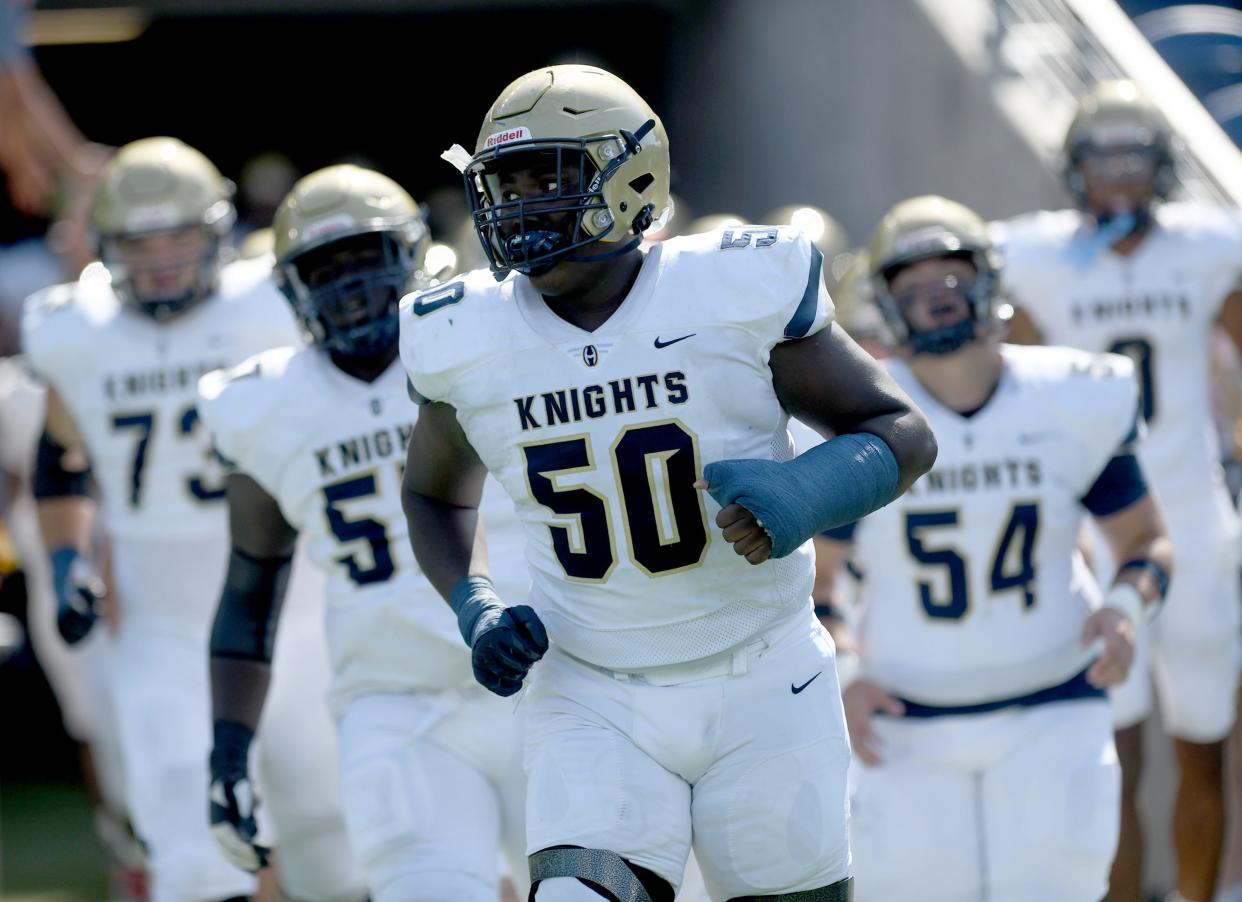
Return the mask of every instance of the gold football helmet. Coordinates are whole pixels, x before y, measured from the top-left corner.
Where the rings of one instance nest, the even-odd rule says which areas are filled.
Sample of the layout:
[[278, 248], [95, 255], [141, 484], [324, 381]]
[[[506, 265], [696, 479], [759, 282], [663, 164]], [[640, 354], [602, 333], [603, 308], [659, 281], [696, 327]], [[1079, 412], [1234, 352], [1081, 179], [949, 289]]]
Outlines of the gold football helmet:
[[351, 165], [336, 165], [311, 173], [298, 181], [277, 210], [274, 222], [275, 280], [313, 341], [338, 355], [362, 358], [392, 349], [398, 333], [397, 305], [404, 294], [423, 285], [422, 267], [427, 231], [420, 208], [405, 190], [383, 174]]
[[135, 141], [121, 148], [104, 168], [91, 211], [91, 224], [99, 242], [101, 259], [109, 271], [114, 289], [122, 301], [159, 320], [185, 310], [214, 291], [235, 216], [231, 184], [204, 155], [175, 138], [157, 137]]
[[1161, 110], [1140, 92], [1136, 85], [1128, 80], [1110, 80], [1098, 83], [1082, 98], [1066, 134], [1063, 151], [1064, 174], [1067, 185], [1082, 207], [1086, 206], [1085, 180], [1083, 173], [1084, 162], [1091, 154], [1111, 154], [1125, 160], [1125, 154], [1134, 159], [1150, 157], [1153, 197], [1166, 198], [1173, 189], [1176, 179], [1173, 156], [1173, 135], [1171, 126]]
[[[894, 206], [883, 218], [873, 234], [868, 250], [872, 291], [896, 343], [910, 348], [916, 353], [939, 354], [951, 353], [980, 335], [981, 330], [992, 330], [998, 326], [997, 308], [1002, 261], [989, 236], [986, 223], [973, 211], [961, 204], [939, 196], [928, 195], [909, 199]], [[953, 284], [950, 289], [960, 291], [968, 302], [972, 314], [962, 322], [932, 330], [913, 330], [905, 317], [901, 304], [889, 291], [890, 281], [899, 270], [918, 261], [937, 257], [960, 257], [970, 262], [976, 271], [976, 278], [967, 285]]]
[[579, 260], [573, 252], [596, 242], [620, 245], [606, 257], [623, 253], [638, 245], [644, 230], [663, 215], [669, 201], [670, 168], [667, 136], [658, 117], [638, 94], [621, 79], [601, 69], [582, 65], [560, 65], [535, 70], [510, 83], [488, 111], [464, 174], [474, 225], [493, 272], [501, 279], [512, 269], [529, 274], [546, 271], [562, 259]]

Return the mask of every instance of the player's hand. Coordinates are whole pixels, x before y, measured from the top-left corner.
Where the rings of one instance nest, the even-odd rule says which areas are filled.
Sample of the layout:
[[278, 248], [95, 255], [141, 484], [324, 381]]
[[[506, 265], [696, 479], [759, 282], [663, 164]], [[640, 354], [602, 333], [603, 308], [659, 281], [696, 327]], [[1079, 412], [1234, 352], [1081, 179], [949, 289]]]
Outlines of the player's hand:
[[209, 793], [210, 827], [213, 838], [231, 864], [243, 870], [253, 873], [267, 866], [270, 860], [271, 848], [257, 842], [258, 829], [255, 813], [259, 805], [259, 799], [248, 777], [229, 779], [212, 779]]
[[878, 685], [864, 678], [860, 678], [853, 681], [843, 692], [843, 701], [848, 730], [854, 752], [865, 765], [874, 766], [882, 764], [881, 752], [883, 743], [872, 727], [872, 719], [877, 712], [900, 717], [905, 711], [901, 702]]
[[90, 631], [99, 615], [107, 594], [104, 582], [93, 563], [82, 556], [73, 547], [63, 547], [53, 552], [51, 556], [54, 586], [57, 599], [57, 628], [65, 642], [72, 645], [82, 640]]
[[1101, 652], [1087, 671], [1088, 683], [1098, 688], [1110, 688], [1122, 683], [1128, 674], [1134, 657], [1136, 637], [1133, 623], [1117, 608], [1107, 606], [1093, 612], [1084, 625], [1082, 639], [1084, 645], [1100, 644]]
[[[732, 544], [736, 553], [754, 566], [770, 559], [772, 551], [772, 538], [753, 513], [738, 503], [728, 503], [723, 506], [716, 516], [716, 525], [722, 529], [724, 538]], [[700, 479], [693, 484], [695, 488], [701, 490], [710, 490], [711, 486], [706, 480]]]
[[534, 610], [525, 604], [485, 613], [476, 624], [471, 645], [473, 670], [476, 680], [490, 691], [503, 697], [511, 696], [520, 690], [523, 680], [533, 664], [542, 658], [549, 646], [545, 628]]
[[209, 791], [209, 817], [212, 836], [228, 860], [238, 868], [253, 873], [268, 865], [272, 849], [258, 841], [258, 826], [255, 814], [259, 806], [259, 799], [248, 774], [248, 752], [253, 733], [249, 728], [237, 722], [217, 720], [213, 726], [213, 744], [209, 761], [211, 780]]

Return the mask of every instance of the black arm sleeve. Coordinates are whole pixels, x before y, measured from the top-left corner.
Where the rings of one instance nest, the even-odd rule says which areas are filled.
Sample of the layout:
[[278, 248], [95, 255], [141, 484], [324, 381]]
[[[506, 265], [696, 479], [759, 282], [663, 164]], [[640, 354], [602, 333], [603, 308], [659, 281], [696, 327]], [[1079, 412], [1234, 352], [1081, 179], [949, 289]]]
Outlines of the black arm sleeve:
[[275, 639], [277, 623], [286, 588], [292, 556], [258, 559], [248, 555], [234, 547], [230, 555], [224, 588], [217, 609], [210, 642], [210, 656], [214, 658], [255, 661], [270, 663]]
[[1105, 517], [1120, 511], [1142, 498], [1148, 491], [1146, 480], [1136, 456], [1132, 453], [1124, 451], [1111, 459], [1098, 476], [1095, 482], [1081, 500], [1084, 507], [1095, 517]]
[[83, 497], [91, 497], [91, 471], [89, 466], [82, 470], [66, 470], [63, 465], [67, 449], [52, 438], [45, 430], [41, 435], [38, 442], [32, 489], [34, 496], [38, 499], [45, 499], [76, 496]]

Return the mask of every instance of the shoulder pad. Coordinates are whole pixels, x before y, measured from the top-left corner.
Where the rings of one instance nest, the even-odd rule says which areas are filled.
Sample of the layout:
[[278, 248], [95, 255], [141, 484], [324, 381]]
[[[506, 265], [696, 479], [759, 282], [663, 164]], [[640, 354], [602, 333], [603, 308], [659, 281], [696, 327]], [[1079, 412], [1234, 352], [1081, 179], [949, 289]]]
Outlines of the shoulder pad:
[[[228, 263], [220, 270], [219, 295], [228, 298], [246, 294], [264, 282], [270, 283], [272, 268], [271, 262], [262, 256], [258, 258], [239, 260]], [[274, 283], [271, 290], [276, 291]]]
[[198, 410], [201, 418], [207, 426], [220, 453], [247, 471], [253, 466], [250, 460], [254, 452], [265, 444], [263, 425], [270, 420], [272, 413], [291, 401], [289, 394], [298, 387], [295, 371], [297, 356], [313, 352], [285, 347], [265, 351], [232, 368], [210, 372], [199, 379], [198, 387]]
[[119, 308], [119, 303], [107, 283], [74, 282], [49, 287], [28, 297], [23, 305], [21, 320], [22, 346], [32, 371], [45, 376], [60, 372], [63, 367], [78, 365], [83, 359], [81, 351], [95, 349], [97, 329], [112, 320]]
[[680, 278], [683, 271], [697, 288], [687, 294], [688, 302], [706, 305], [700, 314], [742, 325], [759, 334], [770, 344], [811, 335], [833, 322], [834, 308], [823, 281], [825, 264], [822, 254], [804, 234], [795, 228], [759, 225], [728, 228], [702, 234], [675, 238], [664, 242], [662, 253], [669, 255], [663, 265], [673, 278]]
[[514, 315], [513, 285], [515, 276], [498, 283], [487, 270], [476, 270], [440, 286], [407, 295], [400, 303], [400, 354], [409, 380], [420, 400], [445, 401], [448, 389], [457, 375], [488, 361], [510, 346], [513, 339], [508, 317]]

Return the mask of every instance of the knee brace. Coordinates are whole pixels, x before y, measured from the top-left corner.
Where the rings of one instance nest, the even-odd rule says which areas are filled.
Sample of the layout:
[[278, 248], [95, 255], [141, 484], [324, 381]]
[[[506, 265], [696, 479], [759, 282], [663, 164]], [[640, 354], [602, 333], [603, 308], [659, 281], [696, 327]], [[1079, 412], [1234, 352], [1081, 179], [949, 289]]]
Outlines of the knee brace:
[[853, 884], [852, 877], [847, 877], [829, 885], [812, 889], [788, 893], [734, 897], [728, 902], [853, 902]]
[[559, 846], [541, 850], [529, 856], [531, 887], [528, 902], [534, 902], [540, 881], [558, 877], [575, 878], [611, 902], [672, 902], [674, 895], [673, 887], [653, 871], [631, 863], [613, 851], [567, 846]]

